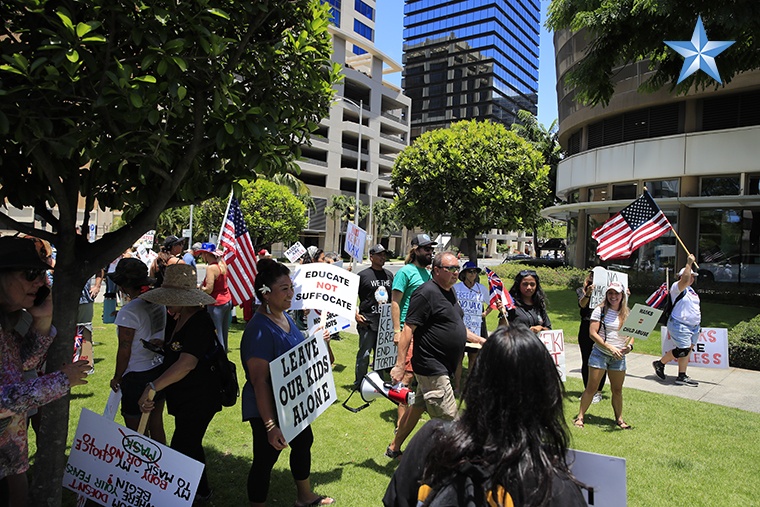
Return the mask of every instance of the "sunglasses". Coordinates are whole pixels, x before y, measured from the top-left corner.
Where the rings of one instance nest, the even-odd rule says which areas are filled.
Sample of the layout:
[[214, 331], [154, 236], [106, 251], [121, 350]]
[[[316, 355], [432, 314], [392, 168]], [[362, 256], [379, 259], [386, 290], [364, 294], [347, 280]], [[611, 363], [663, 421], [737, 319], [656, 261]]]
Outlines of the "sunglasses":
[[33, 268], [34, 269], [26, 269], [22, 271], [24, 276], [27, 281], [32, 282], [36, 281], [39, 278], [45, 274], [45, 270]]
[[522, 277], [529, 276], [533, 276], [533, 277], [537, 276], [537, 272], [534, 270], [523, 270], [518, 273], [518, 276]]
[[478, 270], [474, 269], [468, 269], [463, 272], [467, 274], [478, 273]]
[[460, 271], [460, 267], [457, 265], [453, 265], [455, 266], [441, 266], [441, 268], [447, 271], [452, 274], [457, 273]]

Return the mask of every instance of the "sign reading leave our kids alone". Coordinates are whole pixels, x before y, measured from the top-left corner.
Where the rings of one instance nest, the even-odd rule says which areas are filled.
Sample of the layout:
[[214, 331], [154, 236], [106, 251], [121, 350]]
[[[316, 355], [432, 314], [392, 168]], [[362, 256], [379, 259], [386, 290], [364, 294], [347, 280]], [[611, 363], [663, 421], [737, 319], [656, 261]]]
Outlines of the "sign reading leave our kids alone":
[[353, 321], [356, 315], [359, 280], [359, 276], [339, 267], [324, 263], [313, 263], [300, 266], [293, 275], [294, 293], [290, 309], [314, 309], [325, 310]]

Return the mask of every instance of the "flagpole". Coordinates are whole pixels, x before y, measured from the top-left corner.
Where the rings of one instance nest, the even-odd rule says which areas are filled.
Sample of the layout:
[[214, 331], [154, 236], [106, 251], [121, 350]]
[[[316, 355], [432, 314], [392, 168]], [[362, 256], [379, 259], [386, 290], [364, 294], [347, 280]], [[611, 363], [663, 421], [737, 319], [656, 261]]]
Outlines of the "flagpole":
[[223, 232], [224, 231], [226, 218], [229, 212], [230, 207], [232, 198], [233, 198], [233, 192], [231, 191], [223, 218], [219, 233], [217, 240], [217, 247], [220, 245]]
[[[670, 225], [671, 231], [672, 231], [679, 244], [680, 244], [687, 254], [687, 256], [692, 254], [689, 250], [685, 245], [678, 234], [673, 227], [671, 223]], [[698, 269], [699, 269], [699, 265], [695, 262], [692, 264]], [[646, 186], [642, 189], [648, 193], [648, 190]], [[652, 201], [654, 201], [654, 199], [652, 196]]]

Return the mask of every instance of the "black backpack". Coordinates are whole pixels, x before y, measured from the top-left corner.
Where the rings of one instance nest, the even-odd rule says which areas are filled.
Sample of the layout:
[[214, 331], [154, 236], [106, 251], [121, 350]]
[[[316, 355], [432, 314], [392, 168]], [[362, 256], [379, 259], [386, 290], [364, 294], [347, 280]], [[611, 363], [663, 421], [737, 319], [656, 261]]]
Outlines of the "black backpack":
[[235, 405], [239, 394], [239, 385], [236, 372], [236, 365], [227, 358], [227, 354], [219, 342], [215, 339], [215, 347], [207, 357], [209, 361], [211, 370], [216, 376], [219, 382], [220, 398], [221, 404], [226, 407], [231, 407]]
[[658, 321], [661, 325], [666, 325], [675, 306], [681, 299], [685, 296], [688, 289], [685, 289], [677, 296], [675, 302], [671, 301], [670, 291], [664, 301], [659, 308], [663, 312]]

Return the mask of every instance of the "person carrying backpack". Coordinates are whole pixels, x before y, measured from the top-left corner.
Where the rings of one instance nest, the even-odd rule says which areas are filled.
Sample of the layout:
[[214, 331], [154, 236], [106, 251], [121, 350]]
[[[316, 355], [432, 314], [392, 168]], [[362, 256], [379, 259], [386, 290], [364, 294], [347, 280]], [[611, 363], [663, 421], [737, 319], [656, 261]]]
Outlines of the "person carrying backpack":
[[[674, 305], [667, 323], [668, 334], [676, 346], [664, 354], [661, 359], [652, 362], [655, 373], [660, 379], [665, 380], [665, 365], [675, 358], [678, 363], [678, 375], [674, 384], [692, 387], [698, 387], [698, 382], [690, 378], [686, 373], [690, 354], [699, 339], [701, 319], [700, 298], [692, 287], [698, 275], [692, 268], [696, 257], [689, 253], [685, 267], [678, 272], [679, 279], [671, 286], [669, 296]], [[685, 295], [681, 295], [685, 291]]]

